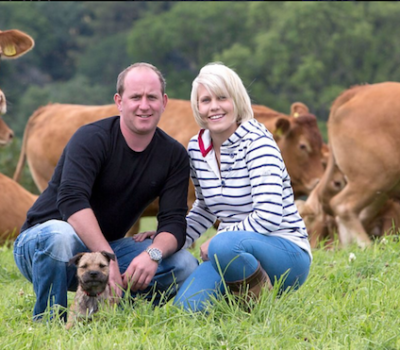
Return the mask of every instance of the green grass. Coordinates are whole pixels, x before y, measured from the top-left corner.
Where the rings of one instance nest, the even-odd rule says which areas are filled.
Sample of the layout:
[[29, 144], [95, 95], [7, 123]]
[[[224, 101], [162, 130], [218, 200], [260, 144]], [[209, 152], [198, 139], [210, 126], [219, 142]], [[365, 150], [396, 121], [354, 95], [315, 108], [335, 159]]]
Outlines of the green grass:
[[[0, 301], [0, 349], [18, 350], [23, 349], [80, 349], [84, 350], [101, 349], [320, 349], [400, 349], [400, 303], [399, 292], [400, 270], [400, 242], [393, 235], [365, 250], [352, 247], [327, 251], [321, 248], [314, 250], [314, 258], [308, 281], [297, 291], [277, 298], [274, 292], [265, 292], [250, 314], [230, 300], [217, 302], [207, 313], [192, 314], [181, 311], [169, 303], [163, 307], [153, 309], [147, 302], [139, 300], [134, 309], [128, 306], [110, 311], [101, 311], [93, 322], [79, 324], [70, 331], [66, 331], [63, 324], [57, 322], [34, 323], [30, 320], [35, 298], [31, 284], [24, 279], [14, 264], [11, 247], [0, 247], [0, 282], [2, 294]], [[154, 228], [150, 219], [141, 230]], [[200, 244], [192, 252], [197, 257]], [[356, 259], [348, 259], [352, 253]], [[73, 299], [73, 292], [68, 297]], [[208, 236], [214, 232], [209, 230]]]

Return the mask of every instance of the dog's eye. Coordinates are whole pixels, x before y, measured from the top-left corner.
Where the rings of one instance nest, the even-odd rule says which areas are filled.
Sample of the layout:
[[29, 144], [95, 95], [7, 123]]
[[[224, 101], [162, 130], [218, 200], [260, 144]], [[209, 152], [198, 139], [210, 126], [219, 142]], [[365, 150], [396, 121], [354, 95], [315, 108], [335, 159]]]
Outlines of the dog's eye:
[[86, 269], [87, 269], [88, 265], [86, 264], [79, 266], [79, 268]]
[[99, 264], [100, 269], [101, 268], [104, 268], [108, 265], [103, 264]]

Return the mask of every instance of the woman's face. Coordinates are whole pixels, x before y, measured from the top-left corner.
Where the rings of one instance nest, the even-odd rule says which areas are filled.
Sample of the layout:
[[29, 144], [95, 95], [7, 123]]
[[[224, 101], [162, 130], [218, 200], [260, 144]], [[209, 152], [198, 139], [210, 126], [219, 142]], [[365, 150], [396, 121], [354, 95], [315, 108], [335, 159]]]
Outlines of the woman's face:
[[234, 111], [234, 106], [232, 98], [228, 96], [218, 96], [213, 93], [210, 93], [201, 83], [198, 88], [198, 106], [199, 112], [205, 124], [207, 129], [209, 129], [212, 136], [219, 135], [227, 139], [233, 134], [237, 127], [236, 117]]

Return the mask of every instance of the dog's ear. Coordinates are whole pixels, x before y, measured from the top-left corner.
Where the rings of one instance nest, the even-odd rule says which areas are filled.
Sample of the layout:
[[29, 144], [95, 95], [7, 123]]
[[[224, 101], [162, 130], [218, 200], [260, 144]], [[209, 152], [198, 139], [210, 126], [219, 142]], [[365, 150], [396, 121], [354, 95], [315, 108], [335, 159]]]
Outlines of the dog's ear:
[[72, 265], [76, 265], [76, 266], [78, 265], [79, 261], [81, 258], [85, 253], [78, 253], [69, 260], [68, 266]]
[[115, 261], [115, 255], [113, 253], [105, 252], [107, 251], [103, 251], [100, 253], [108, 259], [108, 261], [112, 260]]

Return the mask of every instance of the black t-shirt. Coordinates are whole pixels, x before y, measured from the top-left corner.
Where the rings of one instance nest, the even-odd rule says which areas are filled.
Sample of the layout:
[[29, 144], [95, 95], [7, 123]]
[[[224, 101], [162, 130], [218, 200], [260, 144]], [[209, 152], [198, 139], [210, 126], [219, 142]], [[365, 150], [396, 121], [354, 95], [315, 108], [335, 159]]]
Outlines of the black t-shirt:
[[77, 211], [87, 208], [92, 208], [106, 239], [112, 241], [123, 237], [149, 204], [159, 196], [159, 208], [157, 232], [169, 232], [177, 238], [179, 248], [184, 244], [186, 232], [187, 195], [189, 178], [189, 158], [184, 146], [158, 128], [151, 142], [143, 152], [136, 152], [129, 148], [120, 130], [120, 116], [100, 120], [79, 128], [67, 144], [46, 190], [42, 193], [29, 211], [22, 230], [51, 219], [66, 220]]

